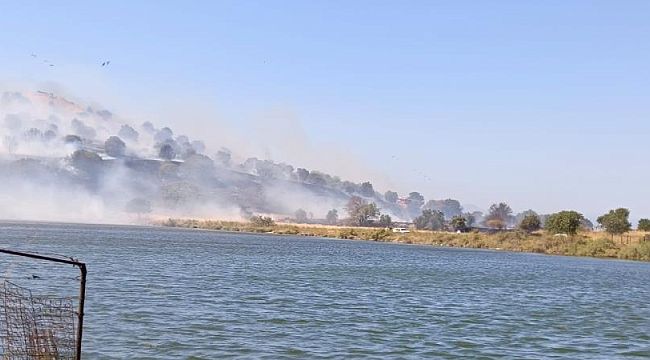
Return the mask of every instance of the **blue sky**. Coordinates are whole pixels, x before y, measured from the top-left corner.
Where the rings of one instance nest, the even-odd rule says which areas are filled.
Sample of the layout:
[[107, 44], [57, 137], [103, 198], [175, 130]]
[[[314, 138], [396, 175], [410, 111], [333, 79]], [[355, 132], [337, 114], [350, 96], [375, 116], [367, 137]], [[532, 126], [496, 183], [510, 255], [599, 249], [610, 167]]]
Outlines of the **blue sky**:
[[[375, 177], [380, 191], [389, 186], [403, 192], [417, 189], [428, 198], [454, 198], [486, 209], [491, 202], [506, 201], [516, 210], [535, 209], [542, 213], [573, 208], [593, 217], [613, 207], [629, 206], [635, 218], [650, 216], [649, 161], [650, 109], [650, 1], [210, 1], [200, 2], [124, 1], [82, 2], [0, 1], [0, 81], [9, 85], [23, 82], [56, 84], [75, 94], [141, 117], [159, 112], [172, 101], [178, 107], [208, 108], [218, 124], [240, 134], [259, 133], [249, 141], [261, 142], [268, 122], [279, 121], [287, 132], [268, 140], [265, 155], [354, 177]], [[31, 60], [32, 52], [57, 64], [53, 69]], [[294, 143], [309, 145], [307, 150], [275, 145], [293, 142], [291, 136], [302, 137]], [[344, 165], [365, 163], [363, 173], [351, 171]], [[218, 128], [207, 115], [201, 117], [206, 129]], [[102, 69], [97, 63], [110, 58], [110, 69]]]

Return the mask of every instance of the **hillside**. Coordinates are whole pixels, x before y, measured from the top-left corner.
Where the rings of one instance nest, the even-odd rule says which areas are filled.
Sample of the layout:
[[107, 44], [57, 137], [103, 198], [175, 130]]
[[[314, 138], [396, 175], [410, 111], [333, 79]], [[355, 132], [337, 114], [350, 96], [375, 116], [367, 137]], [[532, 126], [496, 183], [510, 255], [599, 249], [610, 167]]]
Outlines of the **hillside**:
[[395, 219], [409, 220], [413, 215], [406, 205], [408, 201], [394, 196], [385, 196], [375, 191], [370, 182], [359, 184], [317, 171], [298, 168], [288, 164], [252, 158], [237, 162], [241, 157], [224, 148], [208, 149], [200, 139], [191, 139], [171, 129], [147, 122], [132, 125], [107, 109], [77, 103], [53, 93], [37, 91], [33, 92], [4, 92], [0, 99], [0, 131], [2, 142], [0, 149], [0, 178], [4, 185], [0, 199], [2, 206], [0, 217], [14, 219], [111, 222], [130, 221], [150, 212], [160, 216], [197, 216], [238, 220], [256, 214], [266, 214], [277, 218], [292, 217], [298, 209], [303, 209], [314, 222], [324, 218], [329, 210], [336, 209], [343, 215], [345, 205], [353, 195], [377, 204], [383, 213], [391, 215]]

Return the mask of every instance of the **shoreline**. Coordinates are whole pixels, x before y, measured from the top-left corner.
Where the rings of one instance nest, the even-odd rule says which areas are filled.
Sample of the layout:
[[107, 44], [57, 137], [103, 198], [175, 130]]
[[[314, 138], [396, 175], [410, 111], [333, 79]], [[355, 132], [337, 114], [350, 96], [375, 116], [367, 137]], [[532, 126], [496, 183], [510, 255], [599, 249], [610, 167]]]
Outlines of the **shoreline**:
[[51, 225], [62, 224], [97, 226], [135, 226], [145, 228], [192, 229], [233, 233], [328, 238], [332, 239], [370, 241], [387, 243], [465, 249], [478, 249], [550, 255], [586, 257], [650, 262], [650, 241], [642, 241], [646, 233], [631, 233], [625, 242], [620, 238], [614, 238], [602, 232], [583, 232], [568, 238], [551, 236], [543, 232], [527, 233], [516, 231], [488, 234], [475, 232], [461, 233], [413, 230], [409, 233], [393, 233], [390, 229], [311, 224], [276, 223], [270, 226], [259, 226], [249, 222], [178, 218], [156, 218], [130, 224], [116, 224], [104, 223], [98, 224], [24, 220], [0, 220], [0, 224], [22, 223]]
[[356, 240], [453, 248], [485, 249], [490, 250], [566, 256], [572, 256], [641, 261], [650, 261], [650, 241], [642, 241], [642, 234], [635, 237], [628, 236], [627, 241], [617, 241], [604, 233], [586, 232], [568, 238], [552, 236], [542, 232], [526, 233], [517, 231], [489, 234], [473, 232], [464, 233], [441, 232], [422, 230], [413, 230], [409, 233], [393, 233], [390, 229], [353, 227], [310, 224], [277, 223], [271, 226], [257, 226], [251, 223], [230, 221], [184, 219], [170, 219], [152, 222], [151, 225], [172, 228], [197, 229], [240, 233], [329, 238], [348, 240]]

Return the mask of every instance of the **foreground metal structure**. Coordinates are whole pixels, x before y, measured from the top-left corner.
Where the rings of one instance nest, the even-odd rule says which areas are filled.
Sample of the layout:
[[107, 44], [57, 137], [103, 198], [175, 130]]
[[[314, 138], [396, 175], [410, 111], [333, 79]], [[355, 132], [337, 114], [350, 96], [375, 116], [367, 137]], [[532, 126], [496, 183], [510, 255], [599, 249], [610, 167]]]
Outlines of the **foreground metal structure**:
[[78, 301], [78, 308], [75, 312], [72, 298], [63, 298], [39, 296], [32, 295], [31, 291], [7, 281], [2, 284], [0, 304], [3, 311], [0, 315], [0, 338], [4, 346], [3, 360], [37, 360], [81, 359], [85, 294], [87, 269], [85, 263], [72, 259], [61, 258], [4, 249], [0, 249], [0, 253], [8, 255], [76, 266], [80, 271], [80, 285]]

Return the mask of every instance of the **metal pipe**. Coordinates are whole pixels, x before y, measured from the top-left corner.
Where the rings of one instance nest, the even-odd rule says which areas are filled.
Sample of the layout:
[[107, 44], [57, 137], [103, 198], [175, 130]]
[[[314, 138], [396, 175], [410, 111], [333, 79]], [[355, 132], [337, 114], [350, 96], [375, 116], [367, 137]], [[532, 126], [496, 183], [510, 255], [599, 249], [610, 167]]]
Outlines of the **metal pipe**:
[[81, 347], [83, 332], [84, 308], [85, 299], [86, 279], [87, 270], [85, 263], [80, 263], [79, 268], [81, 272], [80, 285], [79, 303], [78, 318], [78, 325], [76, 337], [76, 359], [81, 360]]
[[76, 338], [76, 360], [81, 360], [82, 339], [83, 331], [84, 306], [85, 300], [85, 293], [87, 269], [85, 263], [70, 259], [63, 259], [42, 255], [16, 251], [4, 249], [0, 249], [0, 253], [11, 255], [24, 257], [72, 265], [78, 267], [81, 273], [80, 280], [79, 307], [77, 315], [78, 319], [78, 324]]
[[83, 265], [85, 267], [84, 263], [74, 260], [63, 259], [52, 257], [42, 255], [16, 251], [4, 249], [0, 249], [0, 253], [4, 253], [6, 254], [20, 256], [37, 259], [51, 261], [61, 263], [74, 265], [80, 267]]

